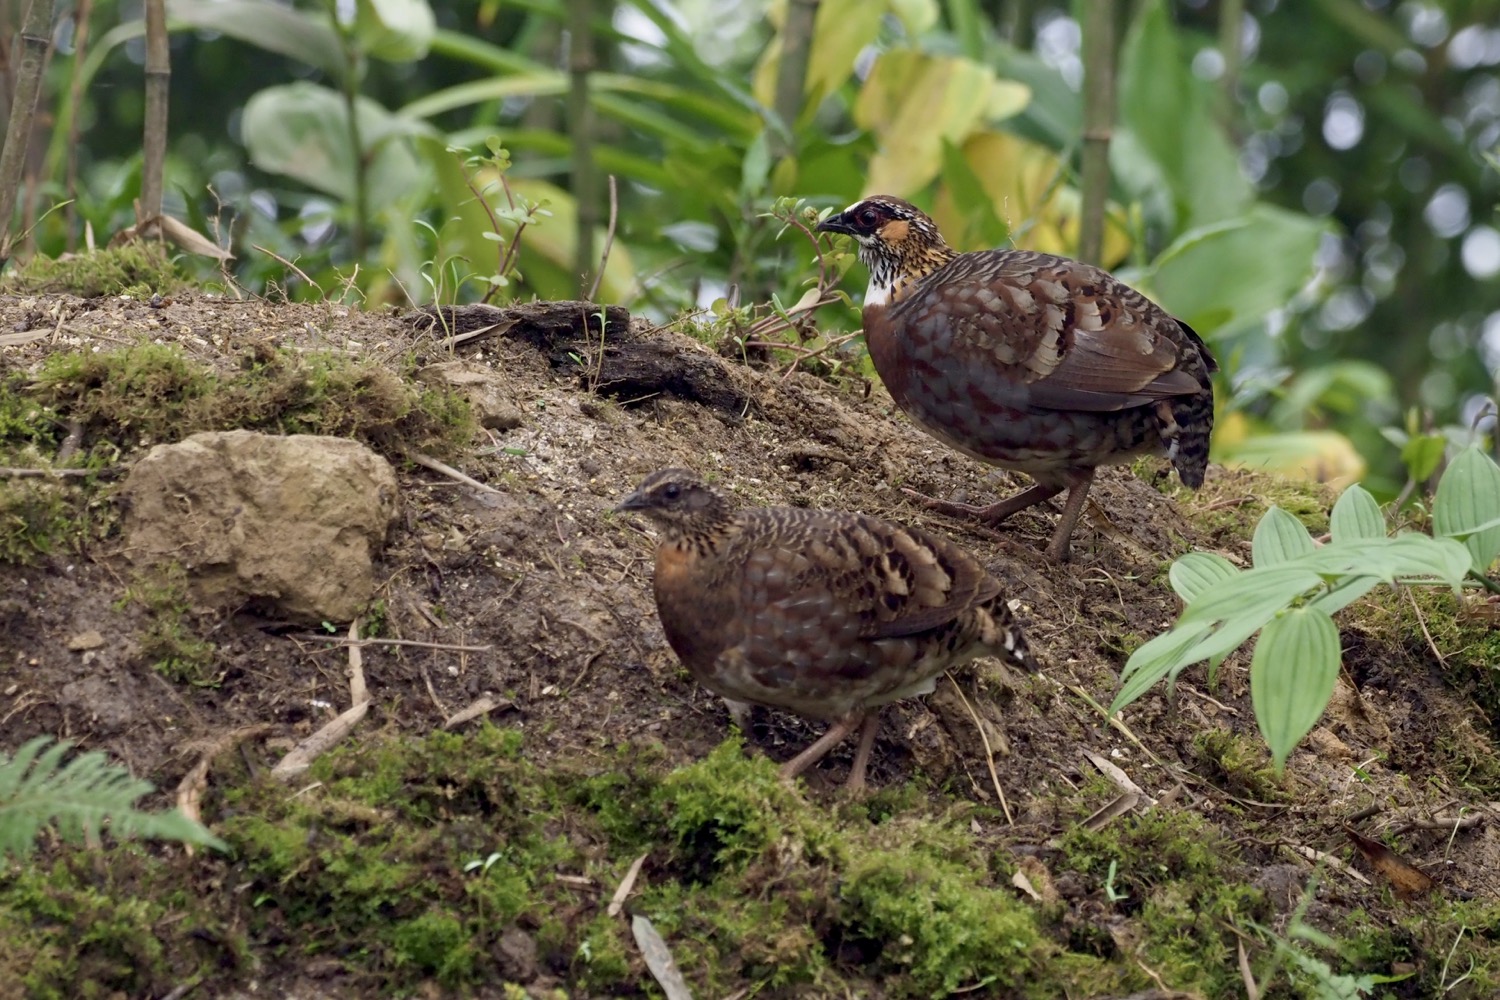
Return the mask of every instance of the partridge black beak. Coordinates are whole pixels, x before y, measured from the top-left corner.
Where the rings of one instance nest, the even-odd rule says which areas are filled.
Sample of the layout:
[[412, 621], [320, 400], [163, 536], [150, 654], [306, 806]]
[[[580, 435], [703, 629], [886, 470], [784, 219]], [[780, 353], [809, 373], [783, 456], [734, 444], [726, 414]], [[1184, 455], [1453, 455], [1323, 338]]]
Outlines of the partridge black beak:
[[853, 236], [856, 232], [852, 225], [847, 221], [845, 213], [839, 213], [829, 217], [817, 225], [816, 231], [844, 234]]
[[611, 509], [611, 513], [618, 513], [645, 509], [651, 506], [649, 498], [640, 491], [635, 491], [627, 496]]

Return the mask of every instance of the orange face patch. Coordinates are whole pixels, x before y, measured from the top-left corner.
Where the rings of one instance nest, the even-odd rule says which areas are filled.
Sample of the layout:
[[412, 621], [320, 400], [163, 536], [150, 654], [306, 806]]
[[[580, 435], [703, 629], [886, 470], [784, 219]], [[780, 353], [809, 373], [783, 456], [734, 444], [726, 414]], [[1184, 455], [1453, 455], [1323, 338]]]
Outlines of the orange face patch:
[[882, 226], [880, 230], [880, 238], [889, 245], [895, 245], [904, 241], [909, 234], [910, 226], [906, 220], [894, 219]]
[[691, 587], [692, 558], [691, 553], [687, 548], [675, 545], [662, 545], [657, 550], [654, 575], [658, 586], [668, 586]]

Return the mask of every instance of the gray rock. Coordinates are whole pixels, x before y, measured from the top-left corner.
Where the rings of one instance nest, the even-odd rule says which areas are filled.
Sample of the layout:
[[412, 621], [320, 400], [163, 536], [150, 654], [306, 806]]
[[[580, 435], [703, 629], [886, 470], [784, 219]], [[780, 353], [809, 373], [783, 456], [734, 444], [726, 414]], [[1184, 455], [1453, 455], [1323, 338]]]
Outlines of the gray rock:
[[347, 621], [361, 612], [372, 598], [377, 582], [372, 567], [398, 511], [398, 485], [390, 463], [361, 443], [348, 439], [308, 435], [278, 436], [245, 431], [198, 433], [177, 444], [156, 446], [132, 468], [123, 489], [127, 554], [140, 567], [178, 563], [187, 570], [190, 597], [199, 607], [230, 608], [255, 603], [293, 619]]

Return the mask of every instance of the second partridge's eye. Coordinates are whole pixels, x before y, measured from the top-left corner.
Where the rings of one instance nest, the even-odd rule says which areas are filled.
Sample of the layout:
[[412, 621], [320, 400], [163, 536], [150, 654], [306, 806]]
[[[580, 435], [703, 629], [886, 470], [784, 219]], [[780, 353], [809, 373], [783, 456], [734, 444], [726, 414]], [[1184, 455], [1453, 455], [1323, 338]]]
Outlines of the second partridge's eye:
[[663, 488], [663, 496], [669, 501], [675, 501], [681, 496], [681, 486], [675, 483], [670, 483]]
[[879, 222], [879, 214], [875, 208], [871, 207], [865, 207], [859, 214], [858, 219], [861, 224], [872, 228]]

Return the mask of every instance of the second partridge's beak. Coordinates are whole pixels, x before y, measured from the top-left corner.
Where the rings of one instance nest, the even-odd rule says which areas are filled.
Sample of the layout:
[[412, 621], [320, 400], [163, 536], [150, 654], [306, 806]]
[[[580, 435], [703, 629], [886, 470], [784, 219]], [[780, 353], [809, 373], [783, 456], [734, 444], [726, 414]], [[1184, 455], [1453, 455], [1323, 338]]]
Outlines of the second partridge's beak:
[[651, 506], [649, 499], [642, 491], [637, 490], [627, 496], [611, 509], [610, 513], [618, 513], [636, 510], [641, 510]]
[[855, 228], [847, 221], [846, 213], [839, 213], [829, 217], [817, 225], [816, 231], [851, 235], [855, 235]]

